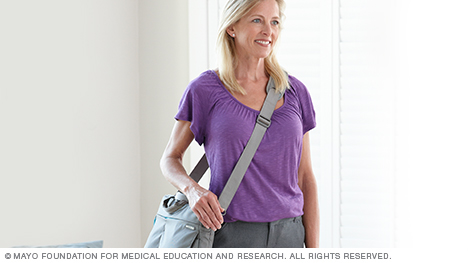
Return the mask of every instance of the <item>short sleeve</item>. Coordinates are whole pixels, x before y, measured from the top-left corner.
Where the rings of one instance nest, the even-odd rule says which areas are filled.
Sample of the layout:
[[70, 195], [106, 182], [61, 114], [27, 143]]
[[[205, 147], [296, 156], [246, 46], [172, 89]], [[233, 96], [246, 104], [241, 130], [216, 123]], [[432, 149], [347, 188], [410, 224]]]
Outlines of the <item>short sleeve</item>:
[[290, 77], [291, 86], [292, 84], [295, 88], [298, 96], [300, 109], [302, 115], [303, 129], [303, 134], [307, 133], [307, 132], [316, 127], [316, 121], [315, 112], [311, 97], [309, 92], [305, 85], [297, 79], [293, 77]]
[[184, 93], [180, 101], [178, 111], [174, 118], [177, 120], [182, 120], [191, 122], [190, 128], [194, 135], [196, 141], [201, 145], [205, 142], [205, 136], [207, 121], [208, 110], [206, 110], [208, 105], [209, 94], [205, 94], [204, 89], [199, 80], [200, 79], [195, 79], [189, 84]]

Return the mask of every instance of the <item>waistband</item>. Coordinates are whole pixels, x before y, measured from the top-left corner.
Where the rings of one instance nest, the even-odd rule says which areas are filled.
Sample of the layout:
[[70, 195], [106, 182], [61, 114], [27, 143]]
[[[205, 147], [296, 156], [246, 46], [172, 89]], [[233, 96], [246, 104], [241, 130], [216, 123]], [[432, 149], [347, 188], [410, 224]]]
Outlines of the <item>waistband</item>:
[[263, 225], [267, 226], [271, 226], [283, 224], [293, 222], [302, 222], [302, 216], [296, 216], [298, 217], [286, 218], [282, 219], [271, 222], [251, 222], [241, 221], [227, 222], [230, 224], [234, 223], [247, 224]]

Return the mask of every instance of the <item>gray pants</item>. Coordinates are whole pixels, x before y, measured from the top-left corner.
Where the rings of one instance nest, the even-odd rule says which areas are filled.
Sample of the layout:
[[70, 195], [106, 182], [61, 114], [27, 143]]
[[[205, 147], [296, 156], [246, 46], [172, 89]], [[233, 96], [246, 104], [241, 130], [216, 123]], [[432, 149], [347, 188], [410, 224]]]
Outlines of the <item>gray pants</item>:
[[304, 245], [305, 234], [304, 227], [302, 223], [302, 217], [296, 217], [294, 218], [289, 218], [267, 223], [256, 223], [239, 221], [228, 223], [224, 223], [221, 229], [215, 232], [213, 248], [302, 248]]

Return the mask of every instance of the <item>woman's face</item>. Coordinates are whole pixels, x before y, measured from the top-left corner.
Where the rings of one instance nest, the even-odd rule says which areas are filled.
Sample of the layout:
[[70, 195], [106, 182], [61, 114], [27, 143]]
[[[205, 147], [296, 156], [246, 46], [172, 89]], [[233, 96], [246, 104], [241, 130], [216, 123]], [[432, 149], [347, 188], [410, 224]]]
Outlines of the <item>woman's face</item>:
[[266, 58], [272, 51], [278, 37], [279, 31], [279, 24], [280, 20], [278, 3], [274, 0], [262, 0], [259, 4], [243, 17], [235, 24], [227, 29], [227, 31], [232, 37], [234, 33], [236, 35], [234, 36], [237, 53], [240, 59], [245, 58]]

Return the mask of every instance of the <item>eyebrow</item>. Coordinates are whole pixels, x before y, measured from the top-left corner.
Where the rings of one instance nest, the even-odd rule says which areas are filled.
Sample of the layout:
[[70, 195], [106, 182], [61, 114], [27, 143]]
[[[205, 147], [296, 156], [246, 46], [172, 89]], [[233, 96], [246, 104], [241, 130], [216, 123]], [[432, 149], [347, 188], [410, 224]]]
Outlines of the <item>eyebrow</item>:
[[[251, 17], [258, 16], [259, 17], [266, 18], [262, 15], [258, 14], [253, 14], [248, 17]], [[275, 17], [272, 17], [272, 19], [279, 19], [281, 18], [277, 16], [273, 16]]]

